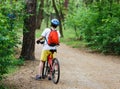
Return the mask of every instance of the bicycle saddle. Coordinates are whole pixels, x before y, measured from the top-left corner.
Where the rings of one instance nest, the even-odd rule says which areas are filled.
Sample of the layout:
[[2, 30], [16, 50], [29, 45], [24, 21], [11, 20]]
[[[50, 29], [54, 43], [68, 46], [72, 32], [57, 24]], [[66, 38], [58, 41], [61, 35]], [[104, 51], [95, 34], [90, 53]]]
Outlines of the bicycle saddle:
[[58, 51], [55, 49], [50, 49], [50, 51], [53, 53]]

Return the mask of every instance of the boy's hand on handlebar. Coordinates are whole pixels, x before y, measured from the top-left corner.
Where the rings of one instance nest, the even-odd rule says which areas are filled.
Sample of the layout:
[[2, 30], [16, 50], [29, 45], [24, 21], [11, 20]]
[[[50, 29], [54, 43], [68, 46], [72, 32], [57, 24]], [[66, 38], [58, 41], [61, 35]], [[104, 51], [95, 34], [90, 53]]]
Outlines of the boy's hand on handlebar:
[[35, 41], [37, 42], [38, 45], [40, 42], [40, 40]]
[[36, 43], [39, 44], [44, 44], [45, 41], [43, 40], [37, 40]]

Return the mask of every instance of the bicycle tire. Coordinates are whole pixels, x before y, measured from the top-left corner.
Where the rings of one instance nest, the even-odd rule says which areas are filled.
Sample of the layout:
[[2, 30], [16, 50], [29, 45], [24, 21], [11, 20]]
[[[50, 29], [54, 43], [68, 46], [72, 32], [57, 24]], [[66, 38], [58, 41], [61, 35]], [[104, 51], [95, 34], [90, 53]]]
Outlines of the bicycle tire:
[[[60, 76], [60, 66], [59, 62], [57, 58], [54, 58], [53, 61], [53, 65], [52, 78], [53, 83], [56, 84], [59, 82]], [[57, 75], [57, 76], [56, 77], [56, 75]]]

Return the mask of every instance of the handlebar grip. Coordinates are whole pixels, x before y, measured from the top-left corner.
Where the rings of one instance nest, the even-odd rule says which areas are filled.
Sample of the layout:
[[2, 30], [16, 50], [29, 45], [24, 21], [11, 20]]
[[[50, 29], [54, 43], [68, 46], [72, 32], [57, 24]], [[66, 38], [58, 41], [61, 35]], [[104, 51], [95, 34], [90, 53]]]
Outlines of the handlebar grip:
[[40, 42], [40, 40], [37, 40], [36, 43], [39, 44]]
[[36, 44], [44, 44], [44, 41], [39, 40], [35, 41], [38, 43]]

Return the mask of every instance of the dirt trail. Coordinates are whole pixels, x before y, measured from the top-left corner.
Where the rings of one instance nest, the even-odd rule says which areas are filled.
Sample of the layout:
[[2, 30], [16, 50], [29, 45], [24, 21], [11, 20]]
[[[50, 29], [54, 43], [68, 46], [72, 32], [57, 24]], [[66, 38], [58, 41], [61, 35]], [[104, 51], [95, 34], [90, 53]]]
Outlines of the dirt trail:
[[9, 77], [5, 80], [6, 84], [8, 84], [12, 87], [13, 87], [13, 85], [15, 89], [120, 89], [120, 57], [110, 56], [106, 56], [98, 54], [90, 53], [85, 51], [81, 51], [76, 49], [71, 48], [63, 44], [61, 44], [61, 45], [58, 49], [57, 57], [58, 57], [60, 62], [61, 70], [60, 82], [56, 85], [51, 82], [53, 81], [49, 81], [46, 79], [41, 81], [37, 81], [32, 78], [33, 77], [36, 75], [39, 62], [39, 59], [41, 51], [42, 46], [40, 45], [36, 45], [36, 53], [35, 51], [36, 56], [36, 60], [34, 61], [27, 61], [24, 66], [21, 67], [20, 70]]

